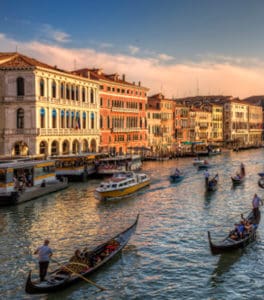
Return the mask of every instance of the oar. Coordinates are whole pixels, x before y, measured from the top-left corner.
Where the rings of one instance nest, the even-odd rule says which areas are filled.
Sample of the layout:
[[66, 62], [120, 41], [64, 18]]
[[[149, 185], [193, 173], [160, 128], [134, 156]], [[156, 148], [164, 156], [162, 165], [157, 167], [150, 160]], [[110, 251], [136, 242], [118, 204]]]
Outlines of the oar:
[[73, 274], [79, 277], [88, 283], [89, 283], [95, 286], [99, 289], [103, 291], [104, 290], [105, 290], [107, 289], [97, 284], [91, 280], [85, 277], [78, 273], [77, 273], [70, 268], [65, 265], [64, 265], [60, 263], [56, 260], [54, 258], [50, 259], [59, 265]]

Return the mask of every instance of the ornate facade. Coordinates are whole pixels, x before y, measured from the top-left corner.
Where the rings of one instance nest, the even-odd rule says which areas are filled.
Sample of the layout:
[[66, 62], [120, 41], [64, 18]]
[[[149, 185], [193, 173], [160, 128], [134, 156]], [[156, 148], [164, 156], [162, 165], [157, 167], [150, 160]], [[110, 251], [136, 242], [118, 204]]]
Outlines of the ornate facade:
[[0, 99], [1, 103], [0, 116], [0, 128], [2, 132], [0, 139], [0, 154], [5, 155], [48, 155], [78, 153], [90, 151], [98, 151], [100, 139], [99, 124], [99, 86], [98, 82], [90, 79], [84, 78], [48, 65], [36, 60], [17, 53], [0, 53]]

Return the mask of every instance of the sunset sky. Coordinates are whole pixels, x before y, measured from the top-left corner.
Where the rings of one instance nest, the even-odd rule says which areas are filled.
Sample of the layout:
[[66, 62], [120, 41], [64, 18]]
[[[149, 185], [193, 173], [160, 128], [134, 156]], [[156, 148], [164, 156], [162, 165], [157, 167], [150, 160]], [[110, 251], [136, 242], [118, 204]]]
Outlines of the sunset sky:
[[85, 67], [94, 67], [101, 68], [107, 73], [125, 74], [128, 81], [141, 81], [143, 85], [150, 88], [149, 95], [161, 91], [167, 98], [220, 94], [243, 98], [253, 95], [264, 95], [264, 1], [252, 0], [253, 1], [235, 0], [222, 1], [216, 0], [151, 0], [49, 1], [16, 1], [11, 0], [1, 3], [0, 18], [0, 52], [19, 52], [67, 70]]

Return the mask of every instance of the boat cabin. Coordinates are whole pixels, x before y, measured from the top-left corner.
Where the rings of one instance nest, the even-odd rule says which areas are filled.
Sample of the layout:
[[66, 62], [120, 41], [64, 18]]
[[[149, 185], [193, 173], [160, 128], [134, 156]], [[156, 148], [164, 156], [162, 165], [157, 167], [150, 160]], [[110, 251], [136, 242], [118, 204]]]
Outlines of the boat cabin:
[[55, 180], [55, 166], [54, 161], [44, 160], [36, 161], [38, 160], [31, 160], [19, 161], [13, 160], [15, 161], [11, 161], [0, 163], [0, 194], [26, 189], [26, 188], [47, 183]]

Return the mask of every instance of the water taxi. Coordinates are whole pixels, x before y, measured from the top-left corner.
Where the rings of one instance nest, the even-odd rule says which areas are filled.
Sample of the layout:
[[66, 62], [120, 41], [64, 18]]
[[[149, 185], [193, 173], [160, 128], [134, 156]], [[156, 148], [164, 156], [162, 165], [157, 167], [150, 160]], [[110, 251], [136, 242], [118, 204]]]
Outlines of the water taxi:
[[98, 188], [96, 188], [95, 193], [96, 198], [103, 200], [118, 198], [122, 197], [127, 196], [147, 186], [150, 184], [150, 179], [147, 175], [142, 173], [126, 172], [122, 172], [115, 174], [108, 180], [102, 182]]
[[141, 156], [139, 155], [121, 155], [123, 156], [119, 156], [104, 158], [102, 158], [98, 160], [97, 170], [97, 174], [102, 175], [114, 175], [112, 174], [128, 171], [135, 171], [139, 170], [142, 166]]
[[57, 178], [66, 177], [70, 180], [75, 179], [83, 180], [87, 179], [88, 176], [96, 173], [96, 167], [95, 162], [98, 156], [98, 154], [92, 153], [84, 153], [80, 154], [76, 154], [62, 155], [51, 156], [50, 159], [55, 160], [55, 171]]
[[32, 160], [20, 160], [4, 161], [0, 163], [0, 206], [4, 206], [16, 204], [34, 199], [41, 196], [66, 188], [68, 185], [66, 178], [61, 181], [56, 179], [55, 174], [55, 166], [54, 161], [46, 160]]

